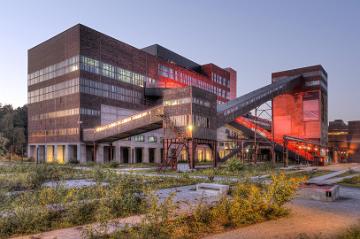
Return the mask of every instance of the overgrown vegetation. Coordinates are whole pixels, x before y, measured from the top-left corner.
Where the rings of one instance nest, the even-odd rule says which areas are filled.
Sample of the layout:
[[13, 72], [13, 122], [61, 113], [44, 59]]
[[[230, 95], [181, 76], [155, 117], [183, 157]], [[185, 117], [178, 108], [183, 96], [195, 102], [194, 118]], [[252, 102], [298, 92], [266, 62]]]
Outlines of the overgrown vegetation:
[[350, 178], [346, 178], [342, 180], [341, 184], [348, 186], [351, 186], [360, 187], [360, 175], [356, 176]]
[[70, 179], [77, 179], [90, 177], [93, 174], [89, 171], [86, 171], [74, 168], [70, 166], [64, 165], [38, 164], [40, 165], [30, 164], [26, 164], [15, 163], [11, 164], [0, 166], [0, 188], [7, 191], [12, 191], [33, 190], [39, 188], [45, 181], [52, 180], [57, 180], [55, 181]]
[[[100, 167], [96, 167], [86, 170], [78, 169], [68, 165], [54, 165], [44, 164], [38, 165], [27, 163], [9, 163], [5, 166], [0, 166], [0, 238], [5, 238], [12, 235], [32, 233], [94, 222], [99, 222], [144, 212], [144, 196], [147, 190], [151, 190], [192, 184], [200, 182], [200, 180], [186, 177], [177, 178], [149, 177], [144, 177], [133, 175], [118, 175], [113, 170]], [[62, 183], [69, 179], [79, 179], [81, 178], [92, 180], [97, 184], [93, 186], [78, 188], [68, 188]], [[46, 181], [60, 182], [56, 187], [45, 187], [41, 185]]]
[[10, 105], [0, 105], [0, 156], [8, 156], [9, 158], [14, 155], [12, 154], [23, 155], [26, 150], [27, 128], [27, 109], [26, 105], [22, 107], [19, 107], [15, 109]]
[[191, 214], [183, 214], [176, 216], [175, 207], [172, 202], [171, 197], [161, 203], [153, 197], [150, 201], [149, 210], [139, 226], [118, 231], [110, 235], [98, 234], [91, 233], [91, 238], [116, 238], [143, 239], [192, 238], [198, 238], [208, 233], [212, 233], [216, 231], [222, 231], [226, 229], [259, 222], [283, 216], [289, 212], [283, 207], [285, 203], [292, 199], [298, 186], [304, 179], [287, 178], [285, 174], [281, 174], [272, 176], [272, 183], [268, 185], [257, 185], [249, 183], [241, 183], [237, 184], [231, 194], [232, 197], [224, 197], [214, 205], [208, 205], [201, 203], [193, 210]]
[[356, 225], [350, 228], [344, 232], [337, 236], [337, 239], [359, 239], [360, 237], [360, 224], [359, 224], [357, 225]]

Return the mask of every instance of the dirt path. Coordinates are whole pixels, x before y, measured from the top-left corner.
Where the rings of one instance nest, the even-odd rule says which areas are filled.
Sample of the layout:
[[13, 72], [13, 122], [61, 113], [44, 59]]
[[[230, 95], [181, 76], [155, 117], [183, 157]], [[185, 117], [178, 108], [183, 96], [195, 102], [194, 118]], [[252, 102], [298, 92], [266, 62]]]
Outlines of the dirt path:
[[205, 239], [259, 239], [263, 238], [270, 239], [304, 238], [304, 235], [317, 238], [332, 238], [338, 233], [359, 222], [360, 217], [349, 216], [345, 214], [341, 214], [334, 212], [329, 212], [313, 208], [309, 208], [301, 205], [292, 204], [288, 206], [291, 210], [291, 213], [288, 217], [257, 224], [226, 232], [209, 236], [204, 238]]
[[[31, 235], [16, 237], [11, 237], [14, 239], [79, 239], [84, 238], [84, 233], [86, 230], [86, 228], [99, 228], [99, 224], [97, 223], [93, 223], [95, 224], [90, 224], [82, 226], [68, 228], [60, 229], [42, 233]], [[108, 232], [110, 233], [122, 226], [139, 224], [141, 222], [142, 216], [133, 216], [127, 218], [112, 220], [108, 225]]]

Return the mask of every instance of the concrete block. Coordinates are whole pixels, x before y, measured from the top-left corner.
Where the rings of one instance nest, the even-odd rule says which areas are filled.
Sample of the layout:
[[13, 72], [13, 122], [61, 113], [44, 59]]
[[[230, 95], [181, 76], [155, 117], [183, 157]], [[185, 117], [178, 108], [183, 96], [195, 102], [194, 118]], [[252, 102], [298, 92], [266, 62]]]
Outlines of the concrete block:
[[227, 185], [218, 184], [208, 183], [201, 183], [196, 185], [196, 191], [199, 192], [204, 192], [218, 194], [219, 196], [223, 195], [227, 195], [227, 194], [229, 190], [229, 186]]
[[310, 184], [306, 184], [302, 186], [298, 192], [299, 197], [306, 199], [309, 199], [321, 201], [327, 201], [329, 202], [337, 200], [340, 196], [340, 187], [337, 185], [326, 185]]

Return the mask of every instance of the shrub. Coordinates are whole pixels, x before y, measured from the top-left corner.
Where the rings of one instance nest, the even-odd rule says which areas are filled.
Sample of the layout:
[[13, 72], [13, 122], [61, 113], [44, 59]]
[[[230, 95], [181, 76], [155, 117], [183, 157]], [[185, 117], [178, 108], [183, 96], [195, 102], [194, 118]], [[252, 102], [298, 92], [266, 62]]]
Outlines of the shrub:
[[79, 164], [79, 161], [75, 158], [70, 158], [68, 162], [68, 164], [73, 164], [74, 165]]
[[229, 159], [226, 164], [228, 171], [233, 172], [238, 172], [244, 169], [244, 165], [243, 164], [240, 160], [236, 158], [231, 158], [233, 159]]
[[120, 162], [112, 161], [107, 165], [111, 168], [118, 168], [120, 164], [118, 163]]
[[341, 239], [359, 239], [360, 237], [360, 224], [355, 226], [354, 226], [350, 228], [343, 233], [337, 236], [339, 237], [336, 238]]
[[232, 198], [224, 197], [212, 207], [202, 202], [192, 211], [192, 215], [183, 215], [176, 218], [172, 218], [174, 208], [171, 205], [172, 198], [168, 198], [161, 205], [154, 195], [151, 199], [148, 213], [140, 225], [136, 227], [123, 231], [119, 231], [105, 238], [127, 238], [131, 239], [164, 238], [171, 238], [175, 239], [180, 238], [199, 238], [204, 234], [209, 232], [220, 231], [227, 227], [236, 227], [242, 225], [255, 223], [285, 215], [288, 212], [283, 208], [284, 203], [289, 201], [293, 196], [299, 184], [303, 180], [299, 179], [289, 179], [283, 174], [272, 176], [272, 183], [269, 185], [259, 185], [248, 183], [238, 183], [233, 190]]

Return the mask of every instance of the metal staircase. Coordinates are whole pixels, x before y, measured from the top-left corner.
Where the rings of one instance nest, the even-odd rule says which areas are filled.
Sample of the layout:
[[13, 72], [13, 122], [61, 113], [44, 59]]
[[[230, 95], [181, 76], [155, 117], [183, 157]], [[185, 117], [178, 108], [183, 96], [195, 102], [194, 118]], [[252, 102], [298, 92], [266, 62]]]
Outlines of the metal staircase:
[[[166, 150], [165, 154], [160, 166], [160, 170], [168, 168], [175, 169], [177, 168], [177, 162], [183, 148], [186, 144], [186, 137], [185, 130], [181, 127], [176, 126], [174, 122], [170, 119], [169, 115], [168, 115], [164, 112], [165, 113], [158, 115], [163, 119], [164, 125], [163, 127], [165, 131], [165, 129], [169, 129], [170, 131], [174, 133], [174, 137], [176, 141], [170, 144]], [[175, 149], [170, 147], [175, 144]]]

